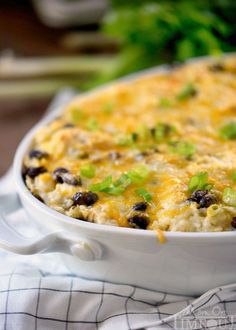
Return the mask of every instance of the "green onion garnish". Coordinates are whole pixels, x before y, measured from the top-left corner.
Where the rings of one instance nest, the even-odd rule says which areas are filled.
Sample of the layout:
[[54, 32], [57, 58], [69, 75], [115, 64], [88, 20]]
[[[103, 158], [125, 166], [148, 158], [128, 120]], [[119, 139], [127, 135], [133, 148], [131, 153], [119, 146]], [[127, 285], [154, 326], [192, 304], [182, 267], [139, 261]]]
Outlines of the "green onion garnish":
[[117, 180], [113, 182], [112, 177], [113, 176], [109, 176], [105, 178], [102, 182], [90, 185], [88, 189], [94, 192], [103, 192], [112, 195], [118, 195], [122, 194], [131, 183], [137, 183], [139, 184], [144, 182], [144, 181], [147, 177], [149, 173], [148, 169], [143, 165], [140, 165], [131, 170], [127, 173], [123, 173]]
[[225, 188], [223, 192], [223, 198], [222, 198], [224, 203], [230, 206], [232, 206], [236, 207], [236, 191], [228, 187], [229, 188]]
[[106, 190], [112, 183], [112, 176], [107, 176], [102, 182], [94, 184], [92, 184], [89, 186], [89, 190], [93, 191], [94, 192], [104, 192], [104, 190]]
[[90, 185], [89, 188], [91, 191], [98, 192], [104, 192], [111, 195], [118, 195], [122, 194], [131, 182], [127, 174], [123, 173], [120, 177], [119, 179], [114, 182], [112, 182], [112, 176], [109, 176], [107, 177], [100, 183]]
[[177, 100], [181, 101], [184, 100], [189, 99], [187, 98], [192, 97], [196, 95], [197, 94], [197, 90], [196, 89], [193, 85], [192, 83], [187, 83], [183, 88], [176, 96]]
[[139, 137], [141, 141], [146, 142], [151, 137], [151, 133], [150, 129], [145, 125], [144, 124], [140, 125], [137, 129], [137, 131], [138, 137]]
[[131, 133], [131, 138], [133, 142], [136, 142], [138, 139], [138, 134], [136, 132], [132, 132], [134, 133]]
[[227, 140], [236, 139], [236, 122], [231, 122], [227, 124], [222, 127], [219, 131], [220, 136]]
[[196, 148], [195, 145], [189, 142], [179, 141], [181, 142], [173, 143], [170, 146], [170, 147], [172, 151], [186, 158], [187, 159], [191, 159], [195, 152], [196, 152]]
[[148, 176], [149, 175], [149, 171], [147, 167], [144, 165], [139, 165], [132, 169], [133, 170], [128, 171], [127, 175], [133, 184], [134, 183], [139, 184], [144, 182]]
[[119, 195], [123, 193], [127, 187], [131, 184], [131, 180], [129, 178], [127, 174], [123, 173], [120, 177], [119, 179], [118, 179], [107, 188], [103, 191], [105, 192], [112, 195]]
[[170, 100], [166, 98], [161, 98], [159, 102], [159, 106], [165, 108], [170, 107], [172, 104], [171, 100]]
[[146, 202], [150, 202], [152, 200], [152, 196], [147, 190], [143, 188], [140, 188], [136, 190], [136, 192], [139, 196], [143, 197], [143, 198]]
[[128, 176], [127, 174], [123, 173], [120, 177], [119, 179], [114, 182], [114, 186], [119, 187], [125, 187], [123, 188], [129, 187], [127, 186], [131, 184], [131, 180]]
[[95, 176], [96, 172], [96, 167], [94, 165], [90, 164], [82, 166], [80, 170], [80, 174], [82, 177], [93, 178]]
[[135, 133], [133, 133], [129, 135], [124, 134], [120, 134], [116, 137], [116, 141], [117, 145], [122, 146], [130, 146], [134, 144], [134, 143], [137, 139], [137, 134]]
[[231, 177], [234, 182], [236, 182], [236, 171], [233, 172]]
[[118, 195], [122, 194], [125, 190], [125, 188], [121, 187], [117, 186], [119, 187], [117, 187], [113, 185], [109, 186], [111, 187], [108, 187], [102, 191], [108, 194], [117, 196]]
[[189, 191], [192, 192], [196, 190], [210, 190], [212, 187], [213, 186], [208, 183], [208, 173], [206, 172], [199, 172], [199, 173], [192, 177], [190, 180], [188, 187]]
[[157, 142], [160, 142], [167, 137], [172, 133], [176, 131], [175, 127], [168, 124], [162, 123], [158, 123], [155, 127], [153, 131], [154, 133], [154, 137]]
[[96, 118], [90, 118], [87, 122], [86, 128], [90, 131], [96, 131], [99, 127], [99, 125]]
[[71, 111], [70, 116], [71, 116], [71, 120], [74, 124], [78, 124], [84, 117], [84, 114], [81, 109], [75, 108], [74, 107]]

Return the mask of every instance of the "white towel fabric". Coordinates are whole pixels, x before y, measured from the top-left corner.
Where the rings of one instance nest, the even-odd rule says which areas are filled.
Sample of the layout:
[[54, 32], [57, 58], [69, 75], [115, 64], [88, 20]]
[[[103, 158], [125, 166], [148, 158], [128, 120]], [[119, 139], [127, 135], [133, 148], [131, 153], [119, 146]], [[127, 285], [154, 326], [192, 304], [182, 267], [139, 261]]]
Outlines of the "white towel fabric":
[[[126, 285], [114, 284], [83, 279], [70, 274], [64, 266], [58, 262], [56, 258], [57, 254], [53, 254], [30, 256], [19, 256], [0, 250], [0, 330], [82, 330], [91, 330], [95, 329], [108, 330], [147, 329], [174, 329], [178, 330], [219, 329], [229, 330], [236, 329], [236, 284], [217, 288], [206, 293], [199, 298], [187, 297], [152, 291]], [[26, 235], [35, 235], [38, 231], [23, 210], [9, 216], [8, 221], [20, 232]], [[0, 205], [1, 203], [1, 192], [7, 192], [14, 191], [11, 172], [0, 181]]]

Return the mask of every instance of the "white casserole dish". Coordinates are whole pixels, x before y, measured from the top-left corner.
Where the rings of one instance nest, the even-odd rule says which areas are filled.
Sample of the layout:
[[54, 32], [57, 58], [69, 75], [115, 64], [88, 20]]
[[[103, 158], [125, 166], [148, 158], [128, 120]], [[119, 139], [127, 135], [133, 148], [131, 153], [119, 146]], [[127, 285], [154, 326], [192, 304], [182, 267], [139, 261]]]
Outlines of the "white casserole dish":
[[[16, 194], [1, 196], [0, 247], [21, 254], [28, 254], [54, 252], [60, 252], [62, 261], [72, 273], [86, 278], [133, 285], [153, 290], [189, 295], [197, 295], [217, 286], [231, 283], [235, 281], [236, 267], [236, 231], [207, 233], [198, 233], [165, 232], [167, 241], [164, 245], [160, 243], [155, 232], [102, 225], [76, 220], [54, 211], [36, 199], [24, 184], [21, 173], [23, 158], [30, 146], [32, 138], [38, 128], [44, 125], [54, 117], [55, 113], [45, 118], [28, 133], [19, 146], [15, 156], [14, 165], [14, 177], [18, 194], [20, 198], [20, 204]], [[29, 215], [31, 220], [37, 222], [44, 230], [45, 234], [32, 239], [27, 239], [20, 236], [4, 222], [4, 216], [22, 205]], [[141, 74], [151, 74], [166, 71], [166, 66], [153, 70], [149, 70]], [[99, 93], [100, 89], [91, 93]], [[135, 76], [127, 79], [135, 79]]]

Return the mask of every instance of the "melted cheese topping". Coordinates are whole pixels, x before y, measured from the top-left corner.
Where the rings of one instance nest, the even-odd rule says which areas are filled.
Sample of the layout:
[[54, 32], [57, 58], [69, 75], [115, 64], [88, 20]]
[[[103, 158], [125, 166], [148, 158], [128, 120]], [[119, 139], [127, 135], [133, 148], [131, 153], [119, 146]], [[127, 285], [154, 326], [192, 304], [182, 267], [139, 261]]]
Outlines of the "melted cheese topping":
[[[231, 230], [232, 219], [236, 214], [236, 207], [225, 205], [222, 199], [223, 190], [227, 187], [236, 188], [236, 184], [232, 179], [232, 173], [236, 168], [236, 139], [225, 140], [219, 133], [222, 126], [236, 119], [236, 58], [230, 57], [223, 61], [223, 70], [216, 71], [210, 62], [202, 62], [186, 65], [167, 73], [144, 76], [131, 82], [118, 83], [90, 95], [80, 96], [69, 104], [61, 116], [38, 131], [32, 142], [32, 148], [47, 153], [47, 157], [40, 158], [25, 156], [24, 163], [26, 168], [43, 166], [46, 171], [34, 177], [26, 176], [26, 183], [29, 189], [45, 203], [56, 210], [72, 217], [98, 223], [128, 227], [133, 227], [131, 219], [137, 216], [148, 219], [147, 229], [169, 231], [218, 231]], [[148, 173], [140, 182], [130, 182], [121, 193], [114, 195], [108, 192], [96, 191], [98, 199], [92, 206], [76, 205], [73, 196], [78, 192], [88, 192], [93, 184], [100, 183], [110, 175], [114, 183], [123, 175], [131, 172], [138, 167], [146, 169]], [[211, 192], [217, 199], [217, 207], [199, 207], [198, 203], [188, 201], [191, 195], [188, 188], [190, 178], [200, 172], [207, 172], [209, 182], [213, 187]], [[78, 186], [56, 181], [52, 171], [60, 167], [66, 168], [75, 178], [81, 177], [82, 185]], [[142, 187], [152, 198], [147, 200], [146, 211], [134, 211], [134, 204], [144, 201], [145, 197], [136, 191]], [[81, 168], [92, 164], [95, 168], [95, 175], [89, 178], [81, 175]]]

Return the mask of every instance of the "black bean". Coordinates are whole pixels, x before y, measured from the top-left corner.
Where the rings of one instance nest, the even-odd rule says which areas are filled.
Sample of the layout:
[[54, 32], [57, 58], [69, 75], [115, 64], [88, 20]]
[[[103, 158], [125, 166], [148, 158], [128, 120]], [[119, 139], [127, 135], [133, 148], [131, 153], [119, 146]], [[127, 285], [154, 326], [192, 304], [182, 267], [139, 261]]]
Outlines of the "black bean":
[[30, 167], [25, 170], [25, 175], [28, 176], [33, 179], [37, 176], [48, 171], [47, 170], [45, 167], [41, 166], [39, 167]]
[[65, 168], [61, 167], [59, 167], [55, 169], [53, 173], [54, 174], [56, 175], [58, 173], [69, 173], [69, 170]]
[[97, 202], [98, 198], [98, 196], [97, 194], [90, 191], [86, 192], [77, 192], [73, 197], [74, 205], [83, 205], [90, 206]]
[[134, 228], [141, 229], [146, 229], [148, 225], [149, 222], [149, 218], [147, 216], [143, 215], [135, 215], [133, 216], [128, 219], [128, 223]]
[[138, 202], [140, 203], [136, 203], [133, 207], [132, 209], [135, 211], [145, 211], [147, 208], [147, 203], [145, 202]]
[[236, 230], [236, 217], [233, 217], [232, 220], [231, 224], [233, 228], [235, 228]]
[[191, 196], [188, 200], [192, 202], [195, 202], [200, 203], [201, 199], [207, 194], [208, 194], [208, 190], [197, 190], [193, 192]]
[[69, 185], [76, 186], [81, 186], [82, 184], [81, 178], [80, 177], [76, 177], [73, 175], [69, 173], [66, 173], [62, 175], [63, 184], [64, 183], [65, 183]]
[[200, 201], [199, 206], [201, 208], [208, 208], [210, 205], [215, 204], [217, 203], [217, 199], [216, 196], [215, 196], [212, 194], [206, 194], [205, 197], [204, 195]]
[[56, 182], [61, 184], [64, 183], [63, 176], [63, 174], [68, 173], [70, 172], [65, 168], [61, 167], [59, 167], [54, 170], [52, 176], [53, 174], [53, 177]]
[[208, 208], [210, 205], [215, 204], [217, 203], [217, 199], [216, 196], [208, 192], [210, 191], [207, 190], [197, 190], [193, 192], [191, 196], [188, 200], [188, 201], [193, 202], [195, 202], [199, 204], [199, 208]]
[[41, 151], [36, 149], [34, 149], [30, 151], [29, 154], [29, 158], [32, 158], [30, 159], [34, 158], [39, 159], [39, 160], [43, 158], [48, 158], [49, 154], [46, 152]]
[[66, 183], [70, 185], [77, 186], [82, 184], [81, 179], [78, 177], [77, 177], [70, 173], [69, 172], [66, 168], [60, 167], [56, 169], [55, 169], [53, 173], [53, 177], [56, 182], [62, 184], [62, 183]]

